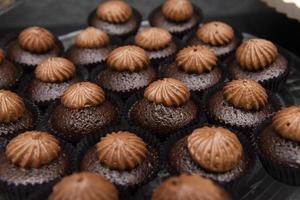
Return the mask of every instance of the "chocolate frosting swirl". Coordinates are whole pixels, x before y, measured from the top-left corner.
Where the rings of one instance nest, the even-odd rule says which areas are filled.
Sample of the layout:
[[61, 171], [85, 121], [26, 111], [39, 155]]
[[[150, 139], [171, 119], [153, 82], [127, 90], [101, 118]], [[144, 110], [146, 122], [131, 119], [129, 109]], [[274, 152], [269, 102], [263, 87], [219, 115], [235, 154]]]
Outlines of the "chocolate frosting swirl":
[[66, 90], [65, 90], [61, 98], [61, 101], [64, 106], [70, 108], [77, 109], [81, 109], [87, 107], [97, 106], [99, 105], [105, 101], [105, 93], [102, 88], [95, 84], [90, 82], [81, 82], [70, 85]]
[[55, 44], [55, 38], [53, 34], [46, 29], [41, 27], [29, 27], [24, 30], [19, 34], [18, 38], [18, 42], [21, 47], [22, 48], [33, 53], [38, 53], [38, 54], [47, 52], [53, 48]]
[[60, 147], [59, 142], [54, 136], [46, 132], [36, 131], [28, 131], [19, 135], [11, 140], [6, 147], [5, 153], [7, 158], [15, 165], [19, 166], [23, 168], [38, 168], [42, 166], [48, 164], [57, 157], [60, 151]]
[[182, 82], [178, 80], [171, 78], [164, 78], [164, 79], [153, 82], [145, 89], [144, 96], [146, 99], [157, 104], [161, 103], [166, 106], [179, 106], [185, 104], [190, 98], [190, 93], [188, 87]]
[[171, 177], [161, 183], [154, 191], [151, 200], [181, 200], [185, 199], [194, 200], [229, 200], [228, 194], [224, 191], [225, 190], [214, 183], [214, 182], [209, 179], [196, 175], [187, 175], [183, 174], [183, 175]]
[[243, 42], [237, 50], [236, 53], [236, 59], [238, 63], [242, 69], [250, 71], [254, 71], [261, 70], [267, 67], [274, 62], [278, 55], [278, 51], [276, 46], [271, 42], [267, 40], [263, 39], [250, 39], [250, 40]]
[[17, 94], [7, 90], [0, 90], [0, 122], [5, 123], [7, 123], [12, 122], [17, 120], [22, 116], [26, 109], [25, 105], [21, 97], [20, 98]]
[[290, 107], [284, 108], [276, 113], [277, 114], [273, 117], [272, 126], [276, 132], [284, 138], [289, 139], [293, 141], [300, 142], [300, 106], [292, 106]]
[[88, 27], [80, 32], [75, 38], [75, 45], [79, 47], [86, 48], [100, 48], [105, 46], [109, 44], [110, 40], [110, 39], [107, 33], [99, 29], [92, 27]]
[[85, 200], [118, 200], [118, 192], [115, 186], [111, 183], [102, 177], [96, 174], [88, 172], [81, 172], [79, 173], [75, 173], [69, 176], [65, 177], [58, 183], [53, 187], [53, 191], [49, 197], [49, 200], [74, 200], [78, 199]]
[[129, 72], [139, 71], [147, 67], [149, 63], [149, 58], [145, 50], [137, 46], [130, 45], [126, 46], [119, 47], [113, 50], [108, 56], [107, 61], [108, 67], [114, 70], [119, 71], [131, 71]]
[[148, 27], [150, 28], [146, 28], [139, 32], [135, 37], [135, 44], [145, 49], [150, 50], [157, 50], [162, 49], [169, 45], [172, 41], [172, 35], [166, 30], [162, 28], [154, 27]]
[[214, 52], [214, 51], [210, 49], [203, 46], [197, 45], [198, 46], [193, 46], [187, 47], [181, 50], [176, 56], [176, 62], [179, 68], [188, 73], [195, 73], [202, 74], [202, 73], [211, 71], [217, 63], [217, 57]]
[[239, 163], [242, 157], [243, 149], [241, 144], [238, 139], [236, 135], [227, 129], [220, 127], [209, 127], [205, 126], [194, 130], [191, 135], [188, 136], [187, 143], [188, 149], [190, 154], [194, 161], [198, 163], [202, 167], [207, 170], [213, 172], [219, 172], [221, 173], [229, 171], [236, 167]]
[[139, 137], [132, 133], [125, 131], [120, 131], [116, 132], [113, 132], [100, 139], [101, 140], [96, 146], [98, 157], [101, 163], [108, 167], [108, 168], [121, 171], [126, 170], [130, 170], [141, 164], [145, 159], [148, 154], [147, 146], [143, 140]]
[[161, 9], [162, 13], [165, 17], [171, 21], [177, 22], [181, 22], [186, 21], [190, 19], [194, 13], [194, 11], [192, 3], [188, 0], [166, 0]]
[[265, 106], [267, 104], [268, 98], [266, 91], [260, 84], [253, 80], [234, 80], [230, 82], [229, 82], [224, 86], [223, 91], [223, 95], [226, 101], [233, 105], [235, 108], [239, 108], [247, 110], [259, 110]]
[[70, 61], [64, 58], [60, 57], [52, 57], [44, 60], [37, 66], [34, 72], [36, 78], [43, 82], [51, 82], [49, 83], [60, 82], [65, 81], [70, 79], [75, 75], [76, 71], [74, 64]]
[[2, 64], [2, 62], [3, 62], [5, 58], [5, 54], [3, 50], [1, 48], [0, 51], [0, 64]]
[[213, 21], [203, 25], [203, 26], [198, 29], [196, 34], [198, 38], [202, 41], [207, 44], [213, 45], [214, 46], [225, 45], [231, 42], [234, 38], [234, 31], [232, 27], [225, 23], [217, 21]]
[[98, 5], [97, 10], [96, 12], [98, 17], [102, 20], [113, 23], [123, 23], [129, 20], [133, 13], [133, 11], [130, 5], [123, 1], [119, 0], [109, 0], [111, 1], [106, 1]]

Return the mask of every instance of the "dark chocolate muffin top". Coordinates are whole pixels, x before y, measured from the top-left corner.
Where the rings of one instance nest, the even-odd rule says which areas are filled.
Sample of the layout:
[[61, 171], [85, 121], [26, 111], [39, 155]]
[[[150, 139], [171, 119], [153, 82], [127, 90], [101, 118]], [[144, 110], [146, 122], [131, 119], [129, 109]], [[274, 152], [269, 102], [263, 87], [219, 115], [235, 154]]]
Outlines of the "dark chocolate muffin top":
[[251, 39], [242, 43], [236, 52], [236, 59], [241, 68], [247, 71], [258, 71], [263, 69], [267, 67], [275, 61], [278, 56], [278, 50], [276, 46], [271, 42], [267, 40], [263, 39]]
[[162, 5], [161, 10], [162, 13], [168, 20], [176, 22], [182, 22], [186, 21], [191, 18], [194, 13], [194, 11], [192, 3], [188, 0], [166, 0], [164, 4]]
[[75, 38], [75, 45], [82, 48], [99, 48], [104, 47], [110, 43], [110, 38], [107, 33], [99, 29], [92, 27], [88, 27], [80, 32]]
[[21, 97], [20, 98], [17, 94], [7, 90], [0, 90], [0, 122], [3, 123], [9, 123], [18, 120], [23, 114], [26, 110], [25, 104], [24, 103]]
[[238, 165], [242, 158], [243, 148], [239, 140], [236, 135], [227, 129], [220, 127], [209, 127], [205, 126], [194, 130], [191, 135], [188, 136], [187, 141], [187, 146], [190, 154], [194, 161], [202, 167], [207, 170], [212, 172], [223, 173], [229, 171], [233, 169]]
[[102, 177], [96, 174], [88, 172], [82, 172], [80, 173], [75, 173], [69, 176], [65, 177], [58, 183], [54, 186], [53, 191], [49, 197], [49, 200], [72, 200], [76, 199], [93, 200], [118, 200], [118, 192], [115, 186], [111, 183]]
[[198, 29], [196, 34], [197, 38], [204, 42], [205, 43], [214, 46], [220, 46], [228, 44], [234, 39], [235, 35], [233, 28], [227, 24], [222, 22], [217, 21], [214, 21], [206, 23]]
[[65, 81], [70, 79], [75, 75], [76, 71], [74, 64], [70, 61], [64, 58], [60, 57], [52, 57], [46, 59], [39, 64], [35, 69], [34, 73], [36, 78], [37, 79], [43, 82], [55, 83]]
[[159, 185], [154, 191], [151, 200], [180, 200], [184, 199], [199, 200], [229, 200], [230, 198], [223, 188], [222, 188], [209, 179], [196, 175], [188, 175], [182, 174], [184, 175], [170, 177]]
[[17, 136], [10, 141], [6, 146], [5, 153], [7, 157], [13, 164], [22, 168], [38, 168], [44, 165], [51, 163], [51, 161], [58, 157], [58, 155], [61, 149], [60, 148], [59, 142], [55, 137], [50, 134], [46, 132], [36, 131], [27, 131]]

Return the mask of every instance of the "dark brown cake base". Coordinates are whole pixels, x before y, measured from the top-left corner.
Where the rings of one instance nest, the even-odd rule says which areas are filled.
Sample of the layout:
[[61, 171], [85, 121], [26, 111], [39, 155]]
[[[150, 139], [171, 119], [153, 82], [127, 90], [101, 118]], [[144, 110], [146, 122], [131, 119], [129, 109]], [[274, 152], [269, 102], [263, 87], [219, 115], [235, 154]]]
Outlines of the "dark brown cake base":
[[17, 84], [23, 73], [22, 73], [23, 71], [18, 67], [14, 65], [10, 62], [6, 60], [4, 60], [3, 63], [0, 64], [0, 89], [15, 89], [15, 87]]
[[81, 109], [72, 109], [65, 107], [60, 103], [52, 112], [49, 120], [48, 121], [48, 125], [52, 132], [56, 133], [60, 137], [68, 141], [73, 142], [77, 142], [83, 137], [93, 133], [96, 131], [101, 129], [118, 121], [118, 116], [119, 112], [115, 106], [108, 101], [106, 101], [100, 105], [96, 107], [89, 107]]
[[164, 77], [168, 77], [177, 79], [183, 82], [187, 85], [190, 90], [199, 93], [203, 93], [203, 91], [219, 83], [223, 80], [224, 75], [221, 68], [219, 67], [215, 67], [211, 72], [200, 74], [191, 73], [187, 73], [179, 69], [176, 65], [176, 63], [172, 63], [171, 65], [166, 67], [164, 71]]
[[156, 104], [147, 100], [144, 97], [132, 105], [128, 113], [128, 117], [131, 122], [137, 126], [144, 128], [154, 134], [157, 134], [167, 136], [170, 132], [178, 130], [192, 123], [197, 117], [199, 111], [197, 107], [193, 101], [189, 101], [182, 106], [174, 107], [167, 107], [162, 104]]
[[148, 146], [149, 153], [143, 163], [139, 165], [135, 168], [129, 171], [122, 171], [112, 170], [101, 164], [97, 156], [95, 147], [93, 147], [87, 151], [87, 152], [83, 157], [81, 161], [80, 168], [83, 171], [87, 171], [91, 172], [96, 173], [104, 177], [122, 189], [128, 189], [133, 188], [142, 184], [154, 178], [156, 175], [158, 168], [158, 154], [155, 150]]

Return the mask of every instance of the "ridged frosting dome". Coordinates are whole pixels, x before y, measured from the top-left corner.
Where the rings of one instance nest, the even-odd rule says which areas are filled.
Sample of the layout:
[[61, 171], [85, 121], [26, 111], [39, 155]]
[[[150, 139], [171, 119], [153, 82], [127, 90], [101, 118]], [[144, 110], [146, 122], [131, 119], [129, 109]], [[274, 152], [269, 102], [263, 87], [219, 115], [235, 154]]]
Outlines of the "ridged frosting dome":
[[213, 45], [214, 46], [225, 45], [231, 42], [234, 38], [234, 31], [232, 27], [225, 23], [217, 21], [213, 21], [208, 23], [207, 23], [202, 26], [198, 29], [196, 34], [198, 38], [202, 41], [207, 44]]
[[176, 62], [179, 68], [186, 72], [191, 73], [195, 73], [202, 74], [202, 73], [211, 71], [216, 65], [217, 63], [217, 57], [214, 52], [214, 51], [210, 49], [203, 46], [197, 45], [198, 46], [193, 46], [187, 47], [178, 52], [176, 56]]
[[126, 170], [130, 170], [134, 168], [143, 162], [148, 154], [147, 147], [145, 143], [141, 138], [134, 134], [126, 131], [119, 131], [117, 132], [113, 132], [104, 136], [98, 144], [97, 142], [96, 148], [99, 160], [103, 164], [111, 169], [119, 170], [121, 171]]
[[81, 172], [79, 173], [75, 173], [69, 176], [65, 177], [58, 183], [53, 187], [53, 191], [49, 197], [49, 200], [118, 200], [118, 192], [115, 186], [111, 183], [99, 175], [88, 172]]
[[35, 73], [35, 77], [41, 81], [46, 82], [54, 83], [55, 82], [60, 82], [65, 81], [70, 79], [75, 75], [76, 71], [74, 64], [70, 61], [64, 58], [60, 57], [52, 57], [44, 60], [37, 66], [34, 72]]
[[276, 113], [274, 117], [273, 116], [272, 126], [278, 134], [287, 139], [294, 140], [292, 141], [300, 142], [300, 106], [292, 106], [290, 107], [284, 108]]
[[102, 88], [95, 84], [90, 82], [80, 82], [71, 85], [65, 90], [61, 98], [61, 102], [65, 107], [77, 109], [81, 109], [86, 107], [97, 106], [101, 104], [105, 101], [105, 93]]
[[98, 17], [102, 20], [113, 23], [123, 23], [129, 20], [133, 13], [133, 11], [130, 5], [123, 1], [119, 0], [109, 0], [111, 1], [106, 1], [98, 5], [97, 10], [96, 12]]
[[229, 196], [224, 190], [224, 189], [217, 185], [209, 179], [196, 175], [187, 175], [183, 174], [183, 175], [171, 177], [161, 183], [154, 191], [151, 200], [185, 200], [183, 199], [192, 200], [229, 200]]
[[51, 163], [51, 161], [58, 157], [60, 151], [60, 147], [59, 142], [54, 136], [46, 132], [36, 131], [28, 131], [19, 135], [14, 138], [7, 144], [5, 152], [7, 158], [15, 165], [19, 166], [23, 168], [38, 168], [44, 165]]
[[107, 61], [108, 67], [114, 70], [119, 71], [131, 71], [129, 72], [139, 71], [147, 67], [149, 63], [149, 58], [145, 50], [137, 46], [131, 45], [127, 45], [129, 46], [125, 46], [119, 47], [113, 50], [108, 56]]
[[171, 78], [163, 78], [165, 79], [155, 81], [153, 82], [145, 89], [144, 96], [146, 99], [157, 104], [161, 103], [166, 106], [179, 106], [185, 104], [190, 98], [190, 93], [188, 87], [182, 82], [178, 80]]
[[241, 68], [245, 70], [251, 71], [255, 71], [260, 70], [265, 68], [274, 62], [278, 55], [278, 50], [276, 46], [271, 42], [267, 40], [263, 39], [250, 39], [250, 40], [243, 42], [237, 50], [236, 53], [236, 59]]
[[26, 109], [25, 105], [21, 97], [20, 98], [17, 94], [7, 90], [0, 90], [0, 122], [5, 123], [7, 123], [12, 122], [17, 120], [22, 116]]
[[229, 82], [224, 86], [223, 91], [223, 95], [226, 101], [233, 105], [233, 106], [237, 108], [241, 108], [247, 110], [259, 110], [261, 109], [267, 104], [268, 100], [268, 96], [265, 89], [258, 83], [256, 81], [252, 80], [234, 80]]
[[100, 48], [105, 46], [109, 44], [110, 40], [110, 39], [107, 33], [99, 29], [93, 27], [89, 27], [81, 31], [80, 32], [75, 38], [75, 45], [79, 47], [86, 48]]
[[18, 42], [21, 47], [26, 50], [35, 53], [43, 53], [48, 51], [54, 47], [55, 43], [55, 38], [53, 34], [46, 29], [41, 27], [30, 27], [25, 29], [19, 34], [18, 38]]
[[146, 28], [139, 32], [138, 33], [135, 37], [135, 44], [145, 49], [150, 50], [157, 50], [162, 49], [169, 45], [172, 41], [172, 35], [166, 30], [162, 28], [154, 27], [148, 27], [150, 28]]
[[192, 16], [194, 12], [193, 6], [191, 2], [188, 0], [166, 0], [161, 9], [163, 15], [168, 19], [172, 21], [179, 22], [181, 22], [189, 20]]
[[0, 64], [4, 61], [5, 57], [5, 54], [3, 50], [1, 48], [0, 51]]
[[220, 173], [229, 171], [236, 167], [239, 163], [242, 157], [243, 151], [242, 145], [236, 135], [227, 129], [220, 127], [203, 127], [194, 130], [191, 135], [188, 136], [187, 140], [187, 144], [189, 152], [194, 161], [198, 163], [200, 166], [209, 171], [216, 172], [220, 172]]

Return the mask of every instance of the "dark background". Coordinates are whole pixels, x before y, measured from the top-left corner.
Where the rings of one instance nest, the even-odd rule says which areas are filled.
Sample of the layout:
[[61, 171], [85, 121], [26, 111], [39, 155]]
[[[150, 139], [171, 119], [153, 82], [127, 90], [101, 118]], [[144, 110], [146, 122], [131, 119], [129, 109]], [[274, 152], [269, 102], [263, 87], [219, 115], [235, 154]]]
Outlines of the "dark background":
[[[205, 20], [217, 19], [225, 21], [236, 27], [241, 31], [251, 33], [255, 35], [269, 39], [292, 51], [300, 56], [300, 24], [295, 20], [288, 19], [285, 15], [277, 13], [274, 9], [270, 8], [259, 0], [194, 0], [193, 2], [201, 8], [204, 12]], [[58, 34], [63, 34], [86, 26], [86, 18], [90, 11], [95, 8], [100, 1], [98, 0], [26, 0], [14, 9], [0, 16], [0, 37], [10, 32], [16, 32], [27, 26], [37, 25], [46, 27]], [[151, 10], [163, 2], [163, 0], [128, 0], [128, 2], [143, 13], [145, 20]]]

